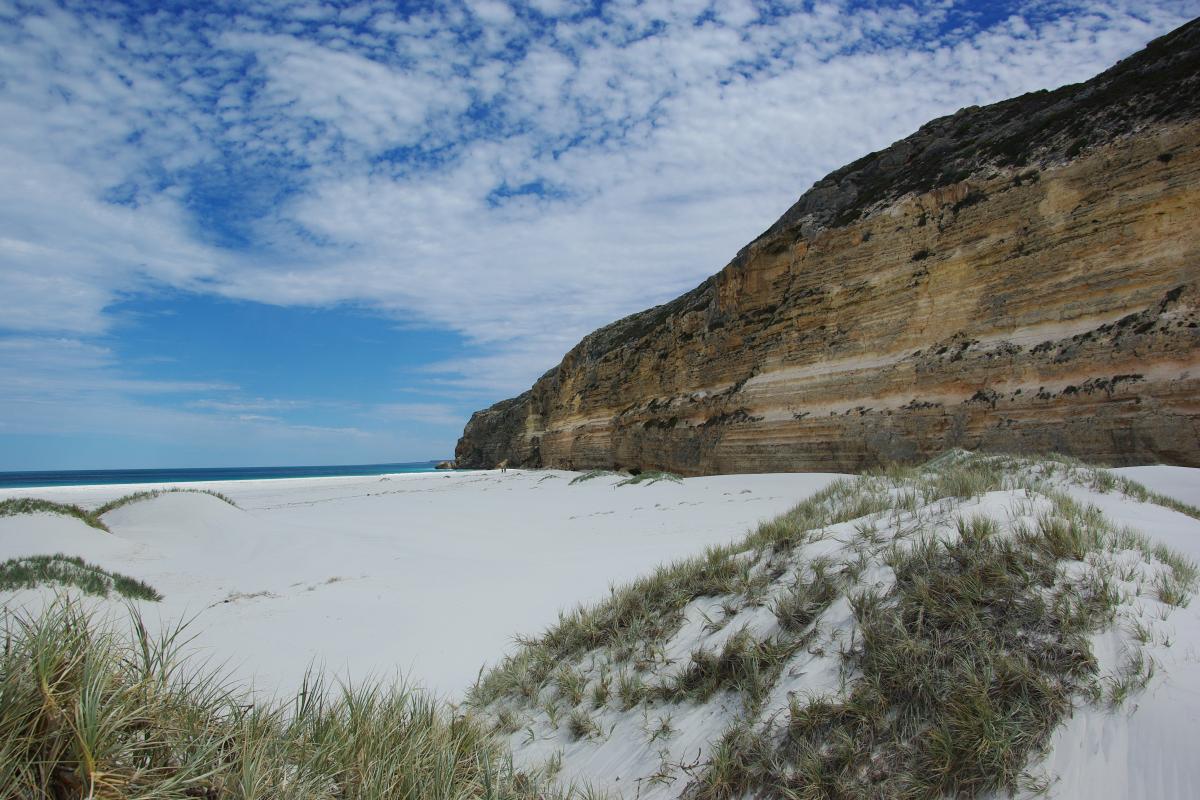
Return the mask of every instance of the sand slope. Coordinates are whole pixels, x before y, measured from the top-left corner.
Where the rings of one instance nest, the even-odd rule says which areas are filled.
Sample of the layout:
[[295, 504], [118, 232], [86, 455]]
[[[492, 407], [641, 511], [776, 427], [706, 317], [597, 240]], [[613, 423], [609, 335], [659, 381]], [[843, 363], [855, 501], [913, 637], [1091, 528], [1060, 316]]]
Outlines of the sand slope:
[[[62, 551], [146, 581], [165, 595], [163, 603], [142, 605], [151, 618], [196, 616], [197, 647], [268, 689], [292, 689], [312, 661], [353, 677], [401, 674], [452, 698], [459, 697], [484, 664], [499, 659], [517, 632], [537, 632], [553, 622], [561, 608], [603, 597], [611, 583], [626, 581], [656, 565], [738, 537], [762, 518], [773, 517], [836, 476], [823, 475], [749, 475], [616, 487], [614, 477], [568, 485], [573, 473], [507, 471], [188, 484], [230, 495], [240, 509], [203, 494], [173, 494], [116, 509], [103, 517], [113, 532], [109, 536], [76, 520], [48, 514], [0, 518], [0, 559]], [[0, 496], [33, 496], [92, 507], [148, 486], [113, 486], [0, 491]]]

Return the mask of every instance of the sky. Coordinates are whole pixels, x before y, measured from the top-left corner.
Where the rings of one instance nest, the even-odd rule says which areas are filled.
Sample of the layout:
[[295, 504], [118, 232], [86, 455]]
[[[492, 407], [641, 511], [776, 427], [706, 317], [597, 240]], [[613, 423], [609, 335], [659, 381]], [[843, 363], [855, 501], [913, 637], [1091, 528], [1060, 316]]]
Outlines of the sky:
[[962, 107], [1086, 79], [1200, 13], [1200, 0], [957, 2], [953, 0], [790, 2], [754, 0], [469, 0], [465, 2], [0, 2], [0, 470], [371, 463], [448, 458], [471, 412], [526, 389], [587, 332], [627, 314], [667, 301], [715, 273], [823, 175]]

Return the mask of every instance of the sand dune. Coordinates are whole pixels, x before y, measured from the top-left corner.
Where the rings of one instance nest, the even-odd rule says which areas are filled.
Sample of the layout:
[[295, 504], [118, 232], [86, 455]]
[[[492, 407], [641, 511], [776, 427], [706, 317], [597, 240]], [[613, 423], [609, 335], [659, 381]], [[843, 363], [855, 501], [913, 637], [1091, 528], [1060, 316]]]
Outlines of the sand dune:
[[[610, 583], [624, 582], [656, 565], [736, 538], [760, 520], [782, 512], [835, 477], [828, 475], [729, 476], [618, 487], [605, 479], [569, 485], [573, 473], [507, 471], [187, 484], [228, 494], [240, 509], [205, 494], [170, 494], [119, 508], [104, 515], [110, 536], [73, 519], [49, 514], [0, 518], [0, 559], [61, 551], [144, 580], [166, 595], [160, 604], [142, 604], [151, 618], [193, 616], [198, 648], [269, 690], [294, 688], [311, 662], [356, 678], [399, 673], [446, 696], [458, 698], [484, 664], [499, 659], [516, 633], [535, 633], [553, 622], [559, 609], [603, 597]], [[0, 491], [0, 497], [33, 496], [94, 508], [122, 494], [161, 487], [136, 485]]]

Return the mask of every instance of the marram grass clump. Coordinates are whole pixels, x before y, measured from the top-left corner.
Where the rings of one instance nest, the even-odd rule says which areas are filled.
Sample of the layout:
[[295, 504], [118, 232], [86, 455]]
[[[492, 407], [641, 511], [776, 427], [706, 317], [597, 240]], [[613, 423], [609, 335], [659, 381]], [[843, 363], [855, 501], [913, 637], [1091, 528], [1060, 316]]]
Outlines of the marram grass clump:
[[153, 499], [167, 494], [184, 493], [204, 494], [212, 496], [236, 508], [237, 504], [229, 497], [213, 490], [177, 487], [131, 493], [115, 499], [91, 510], [75, 504], [66, 504], [39, 498], [12, 498], [0, 501], [0, 517], [42, 513], [56, 514], [75, 518], [89, 526], [105, 532], [111, 532], [102, 518], [104, 514], [124, 506]]
[[0, 590], [30, 589], [49, 584], [74, 587], [88, 594], [107, 598], [114, 593], [124, 598], [158, 601], [163, 597], [154, 588], [139, 580], [122, 574], [105, 570], [80, 558], [59, 553], [52, 555], [40, 555], [10, 559], [0, 564]]
[[42, 513], [56, 514], [76, 518], [85, 524], [103, 531], [108, 532], [108, 528], [94, 513], [74, 504], [64, 504], [39, 498], [10, 498], [0, 502], [0, 517]]
[[573, 485], [603, 477], [615, 476], [621, 474], [611, 470], [594, 469], [581, 474], [573, 478], [568, 485]]
[[649, 470], [634, 474], [618, 482], [617, 486], [636, 485], [643, 484], [650, 485], [662, 481], [677, 483], [682, 483], [682, 477], [674, 473], [656, 470]]
[[75, 600], [60, 596], [39, 613], [6, 613], [0, 664], [0, 796], [8, 800], [42, 800], [48, 798], [105, 798], [109, 800], [181, 800], [185, 798], [355, 800], [394, 798], [517, 800], [579, 796], [578, 791], [551, 792], [540, 775], [516, 772], [492, 736], [471, 717], [454, 714], [424, 692], [402, 685], [335, 685], [313, 673], [294, 696], [277, 700], [258, 697], [183, 655], [187, 641], [181, 627], [153, 636], [134, 613], [130, 633], [88, 611]]

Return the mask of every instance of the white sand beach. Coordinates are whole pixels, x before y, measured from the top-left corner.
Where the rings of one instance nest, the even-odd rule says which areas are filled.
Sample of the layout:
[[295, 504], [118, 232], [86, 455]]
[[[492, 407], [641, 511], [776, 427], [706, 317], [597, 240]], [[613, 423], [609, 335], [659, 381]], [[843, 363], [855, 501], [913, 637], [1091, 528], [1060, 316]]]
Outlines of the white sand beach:
[[[161, 603], [138, 603], [148, 620], [193, 618], [194, 648], [262, 691], [291, 692], [312, 663], [356, 680], [400, 676], [458, 702], [481, 670], [514, 650], [513, 635], [537, 635], [556, 621], [559, 610], [605, 598], [608, 590], [664, 564], [740, 538], [759, 522], [783, 513], [840, 476], [825, 474], [732, 475], [622, 486], [614, 475], [571, 484], [578, 472], [512, 470], [185, 484], [224, 493], [239, 507], [207, 494], [175, 493], [118, 508], [103, 516], [112, 533], [103, 533], [71, 517], [43, 513], [0, 518], [0, 559], [63, 552], [145, 581], [165, 595]], [[1200, 785], [1200, 766], [1190, 755], [1200, 722], [1200, 603], [1174, 609], [1134, 592], [1116, 627], [1091, 641], [1102, 670], [1117, 669], [1125, 656], [1131, 624], [1144, 625], [1149, 638], [1143, 650], [1155, 665], [1145, 689], [1121, 707], [1080, 706], [1056, 731], [1040, 768], [1053, 798], [1191, 798]], [[683, 783], [651, 783], [665, 753], [681, 763], [709, 751], [736, 708], [720, 697], [674, 718], [679, 733], [667, 748], [645, 743], [642, 713], [605, 709], [596, 719], [611, 732], [599, 742], [575, 737], [532, 716], [533, 745], [524, 729], [509, 738], [519, 764], [561, 757], [563, 778], [583, 781], [629, 797], [676, 797]], [[1064, 485], [1069, 495], [1194, 561], [1200, 561], [1200, 521], [1151, 502]], [[1200, 504], [1200, 470], [1157, 466], [1114, 471], [1184, 503]], [[122, 495], [163, 486], [139, 485], [0, 490], [0, 497], [36, 497], [93, 508]], [[791, 672], [767, 701], [784, 709], [793, 693], [835, 691], [837, 671], [820, 659]], [[670, 650], [683, 659], [693, 646], [711, 645], [736, 627], [713, 634], [702, 621], [721, 614], [718, 602], [699, 600]], [[1009, 516], [1020, 493], [996, 492], [965, 503], [957, 513]], [[831, 646], [853, 626], [845, 599], [829, 609]], [[48, 592], [41, 590], [0, 594], [9, 608], [41, 602]], [[757, 608], [744, 611], [751, 626], [775, 626], [774, 614]]]
[[[0, 559], [63, 552], [145, 581], [164, 595], [163, 602], [139, 604], [149, 619], [192, 618], [197, 648], [267, 690], [292, 691], [312, 662], [351, 679], [401, 675], [450, 699], [459, 698], [484, 665], [500, 659], [516, 634], [534, 635], [556, 620], [559, 609], [603, 598], [610, 584], [621, 584], [663, 563], [739, 538], [758, 521], [778, 515], [837, 476], [813, 474], [725, 476], [616, 487], [613, 477], [569, 484], [578, 473], [505, 471], [189, 483], [181, 487], [219, 491], [240, 505], [238, 509], [206, 494], [170, 494], [114, 510], [103, 518], [113, 532], [108, 535], [69, 517], [44, 514], [0, 518]], [[36, 497], [93, 508], [124, 495], [164, 484], [0, 490], [0, 497]], [[1, 599], [9, 605], [30, 600], [25, 592]]]

